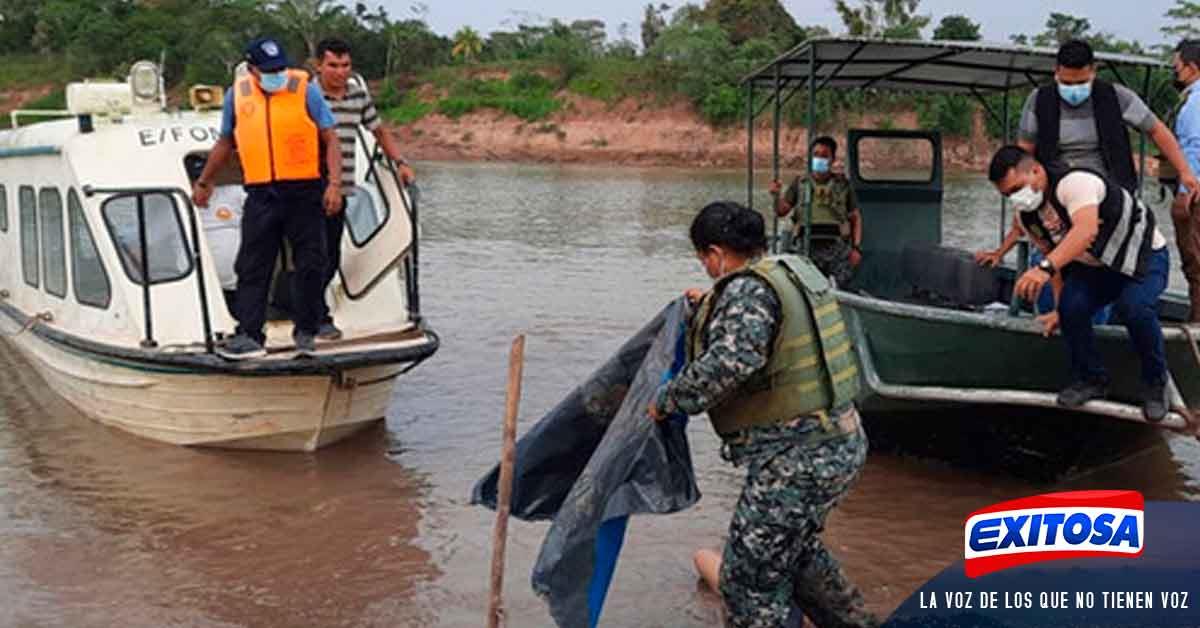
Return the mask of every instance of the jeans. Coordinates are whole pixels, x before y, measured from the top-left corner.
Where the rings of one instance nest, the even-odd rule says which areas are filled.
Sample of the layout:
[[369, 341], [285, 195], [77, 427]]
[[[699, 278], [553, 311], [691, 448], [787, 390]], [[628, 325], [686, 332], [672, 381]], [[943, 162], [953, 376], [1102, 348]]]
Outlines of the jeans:
[[[1055, 311], [1056, 307], [1052, 285], [1046, 284], [1040, 294], [1035, 304], [1037, 314], [1044, 314]], [[1092, 321], [1094, 325], [1102, 325], [1107, 324], [1110, 318], [1112, 309], [1112, 304], [1108, 304], [1103, 307], [1093, 316]], [[1037, 266], [1044, 257], [1040, 250], [1034, 248], [1030, 250], [1029, 259], [1029, 267], [1032, 268]]]
[[1108, 381], [1100, 355], [1095, 346], [1092, 317], [1107, 304], [1113, 304], [1125, 326], [1140, 361], [1143, 384], [1160, 385], [1165, 383], [1166, 367], [1163, 336], [1159, 319], [1159, 298], [1166, 286], [1170, 261], [1166, 246], [1150, 254], [1145, 274], [1139, 281], [1106, 267], [1094, 267], [1075, 262], [1064, 269], [1064, 286], [1059, 303], [1060, 325], [1069, 350], [1072, 373], [1076, 381]]

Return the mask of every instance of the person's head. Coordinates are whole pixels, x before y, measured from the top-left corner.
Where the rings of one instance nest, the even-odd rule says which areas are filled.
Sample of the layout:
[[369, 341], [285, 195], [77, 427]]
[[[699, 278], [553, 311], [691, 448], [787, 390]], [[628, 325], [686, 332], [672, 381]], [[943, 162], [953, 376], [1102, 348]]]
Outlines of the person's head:
[[813, 174], [819, 176], [827, 175], [830, 171], [832, 165], [836, 160], [837, 149], [838, 147], [837, 143], [832, 137], [826, 136], [817, 137], [812, 143], [811, 148], [812, 159], [810, 165], [810, 169]]
[[267, 37], [254, 39], [246, 48], [244, 57], [250, 71], [264, 91], [271, 92], [281, 91], [287, 84], [287, 70], [290, 64], [287, 55], [282, 46], [277, 40]]
[[715, 279], [741, 267], [749, 260], [764, 253], [766, 249], [765, 224], [760, 214], [732, 201], [718, 201], [705, 206], [694, 219], [690, 228], [690, 238], [698, 257], [709, 276]]
[[1008, 198], [1013, 204], [1014, 209], [1018, 211], [1033, 211], [1041, 208], [1044, 202], [1049, 179], [1044, 167], [1031, 155], [1018, 146], [1011, 145], [1000, 148], [994, 155], [989, 166], [988, 177], [1000, 194]]
[[323, 86], [327, 88], [341, 89], [345, 86], [352, 72], [351, 50], [349, 44], [343, 40], [336, 38], [326, 38], [318, 43], [316, 50], [316, 68]]
[[1176, 46], [1172, 60], [1173, 65], [1175, 86], [1180, 89], [1190, 85], [1200, 78], [1200, 40], [1194, 39], [1185, 39]]
[[1090, 98], [1092, 85], [1096, 77], [1095, 57], [1091, 46], [1086, 41], [1075, 39], [1062, 44], [1057, 53], [1055, 71], [1055, 78], [1060, 96], [1069, 105], [1078, 106]]

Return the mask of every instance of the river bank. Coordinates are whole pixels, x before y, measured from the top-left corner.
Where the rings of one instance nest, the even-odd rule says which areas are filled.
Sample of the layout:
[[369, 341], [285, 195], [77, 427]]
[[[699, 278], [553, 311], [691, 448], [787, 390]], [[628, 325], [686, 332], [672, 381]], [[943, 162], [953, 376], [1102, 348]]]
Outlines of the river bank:
[[[604, 165], [739, 168], [746, 165], [747, 132], [743, 126], [715, 127], [708, 124], [686, 103], [655, 105], [628, 99], [612, 104], [573, 95], [561, 95], [566, 102], [563, 110], [540, 122], [529, 122], [487, 108], [454, 119], [434, 112], [412, 123], [392, 127], [408, 159], [443, 161], [494, 161]], [[977, 115], [971, 137], [944, 137], [944, 159], [947, 172], [981, 172], [999, 142], [986, 135], [982, 114]], [[915, 112], [887, 112], [851, 116], [836, 128], [818, 131], [843, 140], [848, 128], [918, 129]], [[782, 167], [789, 170], [803, 169], [808, 136], [804, 127], [784, 126], [781, 130], [780, 149]], [[754, 132], [754, 153], [757, 167], [771, 167], [773, 150], [770, 114], [761, 117]], [[900, 149], [867, 158], [867, 165], [878, 168], [901, 167], [912, 164], [920, 157]]]

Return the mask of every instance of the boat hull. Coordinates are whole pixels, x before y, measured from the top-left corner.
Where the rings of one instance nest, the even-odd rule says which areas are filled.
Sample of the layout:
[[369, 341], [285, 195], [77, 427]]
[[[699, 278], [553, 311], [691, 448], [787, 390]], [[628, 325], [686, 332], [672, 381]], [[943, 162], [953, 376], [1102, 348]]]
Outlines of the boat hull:
[[403, 363], [366, 366], [331, 374], [293, 375], [247, 375], [213, 372], [185, 372], [134, 364], [82, 352], [33, 333], [21, 333], [4, 338], [36, 371], [50, 388], [97, 421], [146, 438], [179, 445], [279, 451], [313, 451], [346, 438], [384, 417], [396, 377], [408, 366]]

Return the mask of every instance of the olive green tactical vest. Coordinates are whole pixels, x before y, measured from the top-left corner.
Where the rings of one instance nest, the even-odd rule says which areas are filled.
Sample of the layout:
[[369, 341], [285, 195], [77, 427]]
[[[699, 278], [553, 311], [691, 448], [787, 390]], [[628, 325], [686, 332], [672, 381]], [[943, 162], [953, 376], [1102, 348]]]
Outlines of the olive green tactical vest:
[[[850, 233], [849, 211], [847, 205], [851, 191], [849, 182], [843, 175], [833, 174], [824, 183], [813, 180], [812, 226], [837, 226], [843, 237], [848, 237]], [[797, 233], [804, 227], [806, 208], [804, 202], [797, 202], [793, 214], [794, 229]], [[799, 176], [796, 180], [797, 189], [803, 191], [809, 176]]]
[[843, 406], [853, 401], [859, 392], [857, 357], [828, 279], [807, 259], [790, 254], [765, 258], [720, 280], [704, 298], [688, 331], [688, 361], [704, 352], [706, 332], [714, 306], [729, 281], [736, 277], [752, 274], [766, 280], [782, 304], [782, 316], [768, 363], [756, 373], [730, 398], [708, 411], [716, 433], [725, 436], [753, 426], [771, 425], [805, 415]]

